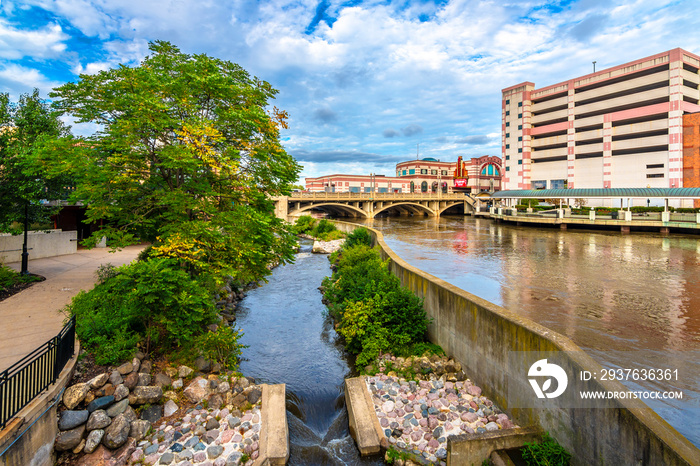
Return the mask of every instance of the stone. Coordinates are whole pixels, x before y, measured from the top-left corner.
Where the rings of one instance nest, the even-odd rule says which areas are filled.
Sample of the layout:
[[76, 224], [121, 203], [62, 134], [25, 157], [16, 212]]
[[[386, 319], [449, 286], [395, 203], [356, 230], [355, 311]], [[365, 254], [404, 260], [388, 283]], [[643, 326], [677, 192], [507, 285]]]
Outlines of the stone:
[[499, 425], [494, 422], [489, 422], [483, 427], [488, 431], [494, 431], [499, 430]]
[[83, 424], [87, 421], [89, 414], [88, 410], [72, 411], [74, 410], [66, 410], [61, 413], [60, 419], [58, 424], [59, 430], [64, 431], [73, 429], [78, 426]]
[[136, 372], [130, 372], [124, 379], [123, 385], [129, 390], [131, 390], [138, 385], [139, 378], [139, 374]]
[[130, 404], [138, 404], [157, 403], [161, 399], [163, 395], [163, 389], [159, 386], [136, 386], [129, 397]]
[[166, 374], [162, 373], [158, 373], [155, 377], [154, 382], [155, 385], [160, 387], [173, 385], [172, 384], [172, 379]]
[[220, 394], [213, 394], [215, 395], [211, 395], [208, 399], [208, 405], [209, 409], [220, 409], [222, 405], [223, 407], [224, 402]]
[[223, 394], [229, 391], [230, 391], [231, 388], [229, 383], [227, 382], [224, 382], [220, 383], [216, 390], [218, 394]]
[[134, 439], [128, 439], [122, 447], [115, 451], [112, 451], [108, 449], [103, 445], [98, 446], [96, 450], [91, 454], [84, 455], [74, 464], [77, 466], [108, 466], [126, 465], [134, 451], [136, 450]]
[[106, 383], [105, 385], [98, 389], [94, 391], [96, 398], [98, 398], [106, 396], [110, 396], [114, 394], [115, 388], [111, 383]]
[[182, 388], [184, 384], [182, 378], [178, 378], [172, 382], [172, 388], [178, 390]]
[[191, 381], [189, 385], [185, 388], [184, 393], [185, 397], [192, 403], [198, 403], [210, 395], [209, 384], [207, 380], [201, 377], [197, 377]]
[[205, 427], [206, 430], [218, 429], [220, 427], [220, 423], [215, 418], [211, 418], [207, 420]]
[[130, 426], [130, 422], [125, 418], [123, 414], [120, 414], [113, 419], [111, 424], [105, 429], [105, 433], [102, 442], [107, 448], [114, 449], [118, 448], [124, 444], [129, 436]]
[[59, 432], [56, 438], [54, 447], [56, 451], [65, 451], [72, 450], [80, 444], [82, 440], [86, 430], [84, 425], [80, 426], [70, 430]]
[[467, 391], [470, 395], [475, 396], [480, 396], [482, 391], [480, 387], [472, 385], [468, 387]]
[[123, 376], [128, 374], [132, 372], [134, 368], [133, 369], [133, 365], [130, 361], [121, 365], [116, 369], [119, 373], [119, 374]]
[[209, 459], [214, 459], [218, 457], [223, 453], [224, 449], [222, 446], [218, 445], [214, 446], [212, 446], [208, 448], [207, 448], [206, 452]]
[[94, 389], [98, 389], [105, 385], [109, 379], [109, 374], [107, 373], [103, 373], [93, 378], [89, 381], [87, 382], [90, 386], [90, 388]]
[[211, 365], [211, 372], [214, 373], [218, 374], [222, 371], [223, 367], [220, 363], [216, 362]]
[[118, 385], [117, 385], [115, 389], [114, 396], [115, 401], [120, 401], [128, 397], [129, 395], [129, 390], [123, 383]]
[[132, 360], [132, 371], [134, 372], [138, 372], [140, 367], [141, 361], [142, 358], [134, 357]]
[[162, 454], [158, 464], [163, 465], [168, 465], [172, 463], [175, 457], [173, 453], [169, 452]]
[[234, 450], [226, 459], [226, 466], [238, 466], [242, 457], [242, 453], [235, 451]]
[[165, 417], [169, 417], [176, 413], [177, 412], [179, 408], [177, 404], [172, 400], [169, 400], [165, 403], [164, 407], [163, 416]]
[[140, 372], [138, 374], [138, 379], [137, 386], [147, 386], [151, 384], [151, 375], [146, 373]]
[[182, 365], [178, 367], [178, 370], [177, 374], [179, 378], [184, 378], [188, 376], [194, 372], [194, 370], [188, 366]]
[[115, 386], [115, 387], [123, 382], [123, 379], [121, 375], [118, 371], [119, 370], [113, 370], [111, 374], [110, 375], [110, 383]]
[[256, 404], [260, 399], [262, 395], [261, 389], [255, 388], [248, 393], [247, 398], [248, 402], [251, 404]]
[[195, 366], [197, 370], [197, 371], [204, 372], [209, 372], [211, 368], [211, 362], [204, 358], [205, 357], [199, 356], [195, 361]]
[[124, 399], [109, 407], [106, 411], [109, 417], [115, 417], [120, 414], [121, 414], [125, 411], [129, 404], [129, 399]]
[[143, 373], [150, 374], [150, 373], [152, 369], [152, 364], [150, 360], [142, 360], [141, 365], [139, 369], [139, 373]]
[[[72, 410], [82, 402], [85, 398], [90, 389], [89, 384], [85, 383], [80, 383], [67, 388], [64, 392], [62, 400], [64, 405], [70, 410]], [[74, 445], [71, 449], [78, 445]]]
[[87, 431], [101, 430], [105, 428], [111, 424], [112, 420], [105, 410], [96, 410], [90, 414], [90, 416], [87, 422]]
[[173, 367], [166, 367], [164, 370], [165, 374], [172, 379], [172, 378], [176, 376], [179, 370]]
[[138, 417], [136, 413], [132, 407], [131, 406], [127, 406], [127, 407], [123, 414], [128, 421], [131, 422], [138, 419]]
[[142, 440], [146, 435], [151, 426], [150, 422], [146, 420], [137, 420], [132, 422], [131, 422], [130, 426], [129, 437], [131, 437], [138, 441]]
[[91, 430], [88, 435], [84, 449], [84, 453], [92, 453], [99, 445], [104, 435], [104, 430], [102, 429]]
[[162, 410], [162, 406], [158, 405], [151, 405], [141, 411], [141, 419], [149, 421], [153, 424], [162, 418], [163, 411]]
[[104, 410], [113, 404], [115, 400], [115, 396], [102, 396], [104, 397], [97, 398], [87, 405], [87, 412], [91, 413], [97, 410]]

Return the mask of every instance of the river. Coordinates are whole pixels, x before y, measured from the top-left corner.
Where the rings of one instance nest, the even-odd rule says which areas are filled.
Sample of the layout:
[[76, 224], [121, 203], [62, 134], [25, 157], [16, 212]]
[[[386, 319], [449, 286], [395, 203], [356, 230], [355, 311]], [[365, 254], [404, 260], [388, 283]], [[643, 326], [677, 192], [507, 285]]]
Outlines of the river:
[[354, 375], [351, 362], [338, 342], [338, 337], [322, 303], [319, 287], [323, 278], [331, 274], [328, 256], [310, 254], [311, 242], [304, 242], [295, 263], [274, 268], [268, 283], [250, 291], [240, 304], [236, 324], [245, 332], [240, 342], [250, 347], [244, 350], [240, 368], [242, 373], [264, 383], [286, 383], [287, 413], [290, 435], [290, 465], [382, 465], [381, 458], [362, 459], [348, 430], [348, 420], [344, 396], [344, 379]]
[[696, 445], [700, 447], [700, 237], [683, 235], [660, 236], [656, 233], [637, 233], [623, 235], [618, 232], [599, 232], [534, 228], [500, 223], [488, 219], [457, 216], [444, 216], [438, 219], [425, 217], [395, 217], [374, 219], [363, 223], [381, 230], [389, 247], [410, 264], [482, 298], [504, 307], [569, 337], [606, 368], [652, 368], [660, 366], [678, 370], [678, 381], [638, 385], [633, 382], [626, 383], [631, 389], [682, 390], [683, 400], [651, 401], [646, 403]]

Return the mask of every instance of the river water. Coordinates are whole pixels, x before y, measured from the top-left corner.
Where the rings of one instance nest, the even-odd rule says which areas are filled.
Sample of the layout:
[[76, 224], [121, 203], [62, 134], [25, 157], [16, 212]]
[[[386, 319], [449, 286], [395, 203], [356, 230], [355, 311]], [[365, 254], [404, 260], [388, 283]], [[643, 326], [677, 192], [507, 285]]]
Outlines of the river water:
[[295, 263], [275, 268], [267, 284], [249, 291], [237, 314], [237, 324], [245, 333], [240, 342], [250, 346], [243, 351], [243, 359], [240, 365], [242, 373], [264, 383], [286, 383], [287, 418], [290, 432], [290, 465], [383, 465], [381, 458], [362, 459], [348, 431], [348, 419], [344, 396], [344, 379], [353, 375], [352, 364], [337, 341], [338, 337], [321, 301], [322, 296], [318, 289], [323, 278], [332, 274], [327, 255], [314, 255], [310, 253], [311, 243], [304, 243]]
[[500, 224], [488, 219], [457, 216], [445, 216], [438, 219], [423, 217], [393, 217], [370, 220], [365, 223], [382, 231], [389, 247], [410, 264], [482, 298], [506, 308], [567, 336], [606, 368], [652, 368], [661, 366], [678, 370], [678, 381], [637, 385], [633, 382], [626, 383], [631, 389], [678, 390], [683, 392], [683, 400], [655, 401], [646, 403], [696, 445], [700, 447], [700, 237], [680, 235], [661, 236], [654, 233], [636, 233], [625, 235], [615, 232], [566, 231]]

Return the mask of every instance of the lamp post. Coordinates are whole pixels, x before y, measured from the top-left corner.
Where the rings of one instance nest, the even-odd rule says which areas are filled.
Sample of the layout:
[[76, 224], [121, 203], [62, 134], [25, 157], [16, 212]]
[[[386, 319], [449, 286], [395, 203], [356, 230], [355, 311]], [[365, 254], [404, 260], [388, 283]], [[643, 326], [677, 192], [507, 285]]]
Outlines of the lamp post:
[[28, 275], [28, 255], [29, 257], [28, 248], [28, 206], [29, 202], [27, 200], [24, 207], [24, 234], [23, 249], [21, 263], [21, 275]]

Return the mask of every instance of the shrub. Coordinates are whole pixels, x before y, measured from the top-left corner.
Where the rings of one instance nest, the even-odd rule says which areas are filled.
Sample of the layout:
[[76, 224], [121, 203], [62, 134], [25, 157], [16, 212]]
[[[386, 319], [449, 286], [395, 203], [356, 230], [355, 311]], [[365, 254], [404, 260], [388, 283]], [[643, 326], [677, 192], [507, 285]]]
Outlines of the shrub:
[[569, 466], [571, 455], [554, 439], [546, 431], [540, 443], [525, 443], [522, 452], [522, 456], [527, 465], [536, 466]]
[[70, 314], [76, 316], [76, 331], [83, 345], [94, 354], [98, 364], [116, 363], [130, 357], [138, 343], [142, 343], [147, 351], [161, 352], [171, 348], [190, 346], [207, 325], [215, 320], [216, 315], [211, 286], [206, 276], [194, 279], [172, 259], [154, 258], [148, 261], [135, 263], [115, 269], [116, 274], [88, 292], [82, 292], [77, 295], [67, 309]]
[[298, 235], [303, 234], [310, 234], [314, 227], [316, 223], [316, 219], [315, 219], [309, 215], [302, 215], [296, 220], [295, 224], [291, 228], [292, 232]]
[[366, 246], [371, 247], [373, 239], [369, 231], [365, 228], [358, 228], [348, 235], [346, 240], [343, 246], [344, 249], [349, 249], [361, 244]]
[[201, 349], [202, 355], [208, 360], [220, 363], [226, 369], [235, 371], [238, 367], [239, 359], [242, 353], [242, 349], [248, 347], [237, 342], [243, 334], [241, 330], [231, 326], [225, 325], [220, 325], [215, 332], [206, 332], [197, 338], [196, 347]]
[[322, 235], [335, 231], [336, 231], [335, 225], [331, 222], [325, 219], [321, 219], [313, 228], [311, 232], [311, 236], [318, 238]]
[[23, 283], [27, 283], [41, 280], [44, 278], [34, 275], [23, 275], [4, 265], [0, 264], [0, 293], [8, 290], [18, 284]]
[[329, 241], [341, 239], [345, 237], [344, 233], [336, 229], [336, 230], [318, 235], [318, 239], [322, 241]]

